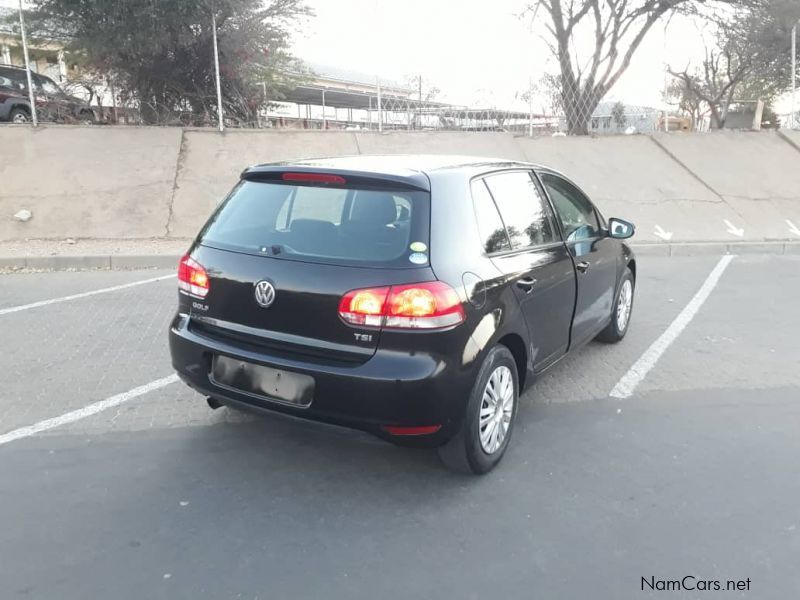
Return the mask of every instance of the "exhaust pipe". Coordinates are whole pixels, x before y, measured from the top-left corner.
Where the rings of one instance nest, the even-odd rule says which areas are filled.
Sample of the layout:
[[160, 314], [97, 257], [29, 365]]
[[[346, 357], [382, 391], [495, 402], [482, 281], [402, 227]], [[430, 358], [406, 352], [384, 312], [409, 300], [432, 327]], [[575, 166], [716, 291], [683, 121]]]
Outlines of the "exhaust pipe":
[[217, 400], [211, 397], [207, 397], [206, 401], [207, 401], [208, 406], [213, 410], [215, 410], [223, 406], [223, 404]]

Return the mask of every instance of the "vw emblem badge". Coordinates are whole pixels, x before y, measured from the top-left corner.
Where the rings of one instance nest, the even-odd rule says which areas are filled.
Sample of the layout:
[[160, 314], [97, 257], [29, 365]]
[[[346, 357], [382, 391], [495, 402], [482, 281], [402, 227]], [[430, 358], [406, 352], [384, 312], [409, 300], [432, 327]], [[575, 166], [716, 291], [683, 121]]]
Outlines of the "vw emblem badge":
[[272, 305], [275, 299], [276, 293], [274, 286], [268, 280], [261, 280], [255, 284], [255, 300], [261, 307], [266, 308]]

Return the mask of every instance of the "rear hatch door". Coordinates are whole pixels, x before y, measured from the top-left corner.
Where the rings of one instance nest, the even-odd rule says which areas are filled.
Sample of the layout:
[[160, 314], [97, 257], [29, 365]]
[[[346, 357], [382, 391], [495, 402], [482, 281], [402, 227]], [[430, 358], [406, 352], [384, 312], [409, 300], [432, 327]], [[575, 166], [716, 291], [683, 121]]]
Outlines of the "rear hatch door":
[[375, 180], [338, 175], [333, 179], [295, 181], [281, 179], [243, 180], [210, 219], [190, 254], [207, 272], [210, 289], [204, 299], [185, 297], [192, 326], [197, 332], [236, 345], [276, 355], [322, 362], [363, 362], [373, 355], [378, 345], [380, 330], [345, 324], [338, 316], [339, 304], [346, 291], [434, 280], [427, 253], [429, 230], [429, 192]]

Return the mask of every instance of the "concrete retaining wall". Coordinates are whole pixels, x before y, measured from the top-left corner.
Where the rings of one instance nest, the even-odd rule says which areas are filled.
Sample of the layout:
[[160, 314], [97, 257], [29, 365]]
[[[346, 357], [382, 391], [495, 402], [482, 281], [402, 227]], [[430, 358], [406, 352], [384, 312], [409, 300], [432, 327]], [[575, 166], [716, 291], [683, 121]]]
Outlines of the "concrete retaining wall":
[[723, 131], [708, 135], [691, 136], [661, 135], [655, 138], [674, 159], [701, 177], [703, 181], [724, 203], [724, 212], [716, 224], [727, 234], [728, 225], [722, 219], [744, 230], [744, 240], [776, 240], [791, 237], [786, 219], [800, 226], [800, 152], [785, 136], [766, 133], [740, 133]]
[[[656, 228], [672, 234], [672, 242], [693, 241], [727, 242], [800, 239], [789, 229], [788, 219], [800, 228], [800, 133], [717, 132], [708, 134], [671, 134], [593, 138], [518, 138], [502, 133], [395, 132], [387, 134], [307, 131], [229, 131], [222, 135], [214, 131], [161, 128], [42, 127], [6, 126], [0, 128], [0, 240], [35, 238], [106, 238], [193, 237], [214, 207], [234, 185], [242, 168], [255, 163], [299, 158], [356, 154], [454, 153], [524, 160], [550, 165], [577, 181], [609, 216], [627, 217], [638, 224], [637, 242], [660, 242]], [[27, 224], [14, 221], [12, 215], [23, 207], [35, 214]], [[728, 226], [745, 230], [740, 238]]]
[[[98, 237], [149, 237], [165, 235], [177, 160], [180, 147], [181, 131], [167, 128], [116, 128], [42, 127], [37, 130], [22, 126], [5, 126], [0, 129], [0, 240], [33, 238]], [[23, 207], [33, 212], [33, 219], [25, 223], [15, 222], [11, 216]]]
[[194, 237], [212, 210], [226, 195], [237, 181], [242, 170], [249, 165], [267, 162], [315, 157], [359, 154], [355, 135], [348, 132], [314, 131], [231, 131], [222, 135], [204, 131], [186, 131], [183, 138], [182, 149], [175, 178], [175, 190], [169, 224], [169, 235], [177, 237]]
[[692, 174], [670, 158], [649, 136], [615, 136], [599, 138], [567, 138], [518, 139], [528, 161], [552, 166], [572, 178], [597, 204], [606, 217], [619, 216], [630, 220], [637, 224], [637, 241], [655, 241], [659, 239], [654, 233], [656, 225], [673, 234], [672, 241], [716, 240], [724, 239], [724, 229], [710, 228], [709, 223], [721, 223], [720, 217], [724, 214], [723, 201]]

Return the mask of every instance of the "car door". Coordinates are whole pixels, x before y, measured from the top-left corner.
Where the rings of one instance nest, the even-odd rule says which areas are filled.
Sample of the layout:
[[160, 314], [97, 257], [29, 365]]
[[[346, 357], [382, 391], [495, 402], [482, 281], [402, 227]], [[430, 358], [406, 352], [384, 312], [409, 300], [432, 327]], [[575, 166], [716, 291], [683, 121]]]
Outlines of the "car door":
[[[19, 95], [15, 86], [10, 79], [4, 76], [4, 72], [0, 68], [0, 105], [3, 105], [10, 98]], [[0, 106], [0, 114], [3, 114], [2, 106]]]
[[[476, 210], [479, 220], [479, 229], [489, 228], [485, 233], [485, 249], [498, 269], [505, 275], [505, 285], [512, 286], [526, 321], [530, 339], [530, 354], [535, 371], [539, 371], [561, 357], [569, 346], [570, 327], [575, 297], [575, 272], [570, 255], [559, 235], [551, 209], [530, 170], [515, 170], [491, 174], [473, 182], [473, 195], [476, 203], [484, 206]], [[492, 225], [492, 213], [499, 216], [493, 219], [501, 225]]]
[[68, 115], [68, 110], [63, 93], [51, 80], [42, 76], [34, 75], [34, 87], [37, 96], [39, 96], [43, 99], [42, 114], [43, 112], [42, 120], [55, 121], [63, 121]]
[[572, 328], [572, 343], [579, 344], [595, 336], [607, 323], [611, 315], [616, 282], [618, 253], [615, 241], [607, 236], [598, 212], [586, 195], [575, 185], [563, 177], [551, 172], [540, 172], [539, 176], [556, 212], [566, 244], [574, 260], [577, 273], [577, 297]]
[[4, 86], [4, 96], [6, 101], [14, 97], [24, 98], [26, 100], [25, 105], [29, 105], [28, 98], [27, 82], [25, 72], [14, 69], [3, 70], [0, 75], [7, 82], [7, 86]]

